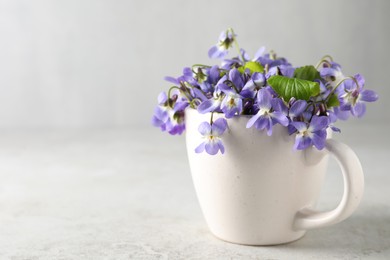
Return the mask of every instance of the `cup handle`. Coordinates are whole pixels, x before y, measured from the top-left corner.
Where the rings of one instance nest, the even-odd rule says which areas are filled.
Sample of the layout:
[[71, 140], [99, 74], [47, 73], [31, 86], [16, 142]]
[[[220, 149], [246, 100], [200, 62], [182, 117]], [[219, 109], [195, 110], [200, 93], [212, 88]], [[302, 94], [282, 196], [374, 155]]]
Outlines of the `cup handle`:
[[304, 230], [318, 228], [332, 225], [342, 221], [350, 216], [358, 206], [361, 200], [364, 190], [364, 177], [361, 164], [357, 156], [350, 147], [340, 142], [333, 139], [328, 139], [325, 149], [334, 156], [340, 167], [342, 172], [344, 184], [344, 192], [340, 203], [335, 209], [325, 212], [319, 212], [309, 208], [305, 208], [299, 211], [295, 216], [294, 227], [297, 230]]

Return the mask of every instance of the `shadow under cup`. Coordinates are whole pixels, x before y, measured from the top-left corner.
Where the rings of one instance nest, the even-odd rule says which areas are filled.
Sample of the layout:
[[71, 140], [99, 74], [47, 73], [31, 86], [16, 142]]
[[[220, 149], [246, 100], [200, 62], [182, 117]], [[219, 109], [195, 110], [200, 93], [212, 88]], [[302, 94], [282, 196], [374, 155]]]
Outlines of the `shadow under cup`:
[[[293, 149], [295, 135], [289, 135], [286, 127], [279, 125], [274, 125], [272, 136], [268, 136], [265, 131], [260, 131], [254, 128], [247, 129], [246, 126], [249, 116], [238, 116], [228, 120], [228, 129], [224, 134], [222, 138], [225, 149], [225, 154], [219, 153], [213, 156], [206, 153], [197, 154], [194, 150], [204, 140], [198, 131], [198, 127], [201, 122], [210, 121], [210, 114], [199, 114], [196, 110], [186, 109], [186, 140], [188, 156], [193, 180], [198, 199], [205, 218], [211, 232], [220, 239], [234, 243], [250, 245], [268, 245], [285, 243], [300, 239], [305, 233], [305, 229], [299, 227], [296, 222], [302, 209], [310, 213], [315, 206], [319, 196], [326, 172], [329, 152], [325, 149], [319, 152], [316, 148], [310, 148], [303, 151], [297, 151]], [[224, 115], [214, 114], [214, 120]]]

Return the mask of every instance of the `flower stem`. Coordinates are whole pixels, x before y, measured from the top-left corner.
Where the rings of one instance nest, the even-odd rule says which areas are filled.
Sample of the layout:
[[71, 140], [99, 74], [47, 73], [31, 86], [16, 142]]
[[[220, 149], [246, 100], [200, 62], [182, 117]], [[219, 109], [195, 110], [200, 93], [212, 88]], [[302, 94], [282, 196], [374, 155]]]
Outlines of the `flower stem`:
[[240, 56], [241, 60], [242, 58], [243, 63], [245, 63], [245, 60], [241, 51], [237, 40], [235, 36], [234, 32], [232, 28], [227, 29], [232, 33], [233, 40], [239, 56]]
[[198, 64], [194, 64], [191, 69], [193, 73], [197, 74], [199, 72], [194, 70], [196, 69], [194, 68], [210, 68], [212, 67], [208, 65]]
[[196, 105], [197, 106], [196, 102], [202, 103], [200, 102], [202, 101], [198, 98], [194, 98], [194, 99], [190, 101], [190, 107], [194, 109], [195, 109]]
[[359, 90], [360, 88], [359, 84], [356, 79], [356, 78], [349, 76], [346, 77], [339, 81], [335, 87], [334, 87], [325, 100], [326, 103], [328, 101], [330, 97], [343, 82], [349, 79], [353, 80], [357, 86]]
[[322, 63], [327, 62], [325, 63], [333, 62], [333, 58], [329, 55], [326, 55], [322, 57], [320, 61], [316, 64], [315, 68], [318, 69], [319, 67]]
[[213, 123], [213, 118], [214, 112], [211, 112], [210, 123], [211, 126]]
[[[171, 92], [174, 88], [175, 89], [179, 90], [180, 93], [184, 95], [186, 99], [187, 99], [190, 103], [191, 99], [183, 90], [176, 86], [172, 86], [168, 91], [168, 102], [171, 98]], [[170, 105], [171, 105], [169, 101], [168, 103]]]

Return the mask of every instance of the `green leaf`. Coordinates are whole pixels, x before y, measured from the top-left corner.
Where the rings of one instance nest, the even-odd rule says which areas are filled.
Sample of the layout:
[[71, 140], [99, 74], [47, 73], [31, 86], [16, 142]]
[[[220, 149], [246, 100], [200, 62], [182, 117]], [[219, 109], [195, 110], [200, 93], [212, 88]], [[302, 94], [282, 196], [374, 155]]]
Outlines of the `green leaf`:
[[252, 61], [248, 61], [250, 62], [246, 62], [244, 66], [239, 67], [238, 70], [240, 73], [244, 73], [246, 69], [249, 69], [252, 74], [256, 72], [264, 73], [264, 68], [260, 63]]
[[242, 74], [244, 74], [245, 70], [245, 67], [243, 66], [241, 66], [236, 69]]
[[340, 104], [340, 102], [336, 94], [334, 93], [329, 97], [329, 101], [328, 99], [326, 106], [327, 105], [328, 108], [333, 107], [339, 106]]
[[312, 81], [316, 79], [320, 79], [321, 78], [319, 73], [315, 67], [310, 65], [311, 66], [305, 66], [297, 68], [294, 73], [294, 78], [302, 79], [305, 80]]
[[280, 96], [287, 102], [293, 97], [297, 99], [305, 100], [309, 100], [310, 97], [318, 95], [320, 91], [319, 83], [306, 80], [295, 78], [290, 78], [282, 76], [276, 75], [268, 78], [268, 83], [275, 91]]
[[252, 61], [249, 61], [248, 63], [247, 61], [244, 67], [245, 69], [249, 69], [251, 72], [252, 73], [257, 72], [262, 73], [264, 72], [264, 68], [260, 63]]

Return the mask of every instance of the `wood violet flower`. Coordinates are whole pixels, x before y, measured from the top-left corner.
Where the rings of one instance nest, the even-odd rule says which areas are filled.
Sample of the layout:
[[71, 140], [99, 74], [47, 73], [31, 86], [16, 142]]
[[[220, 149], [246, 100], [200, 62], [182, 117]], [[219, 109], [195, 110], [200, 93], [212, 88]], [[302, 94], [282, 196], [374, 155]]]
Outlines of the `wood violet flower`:
[[374, 91], [370, 90], [363, 89], [365, 82], [364, 78], [359, 74], [354, 77], [356, 81], [351, 79], [344, 81], [344, 90], [339, 91], [340, 107], [341, 111], [349, 111], [350, 109], [352, 115], [358, 117], [362, 117], [366, 111], [366, 107], [365, 102], [373, 102], [378, 99], [378, 95]]
[[204, 151], [211, 155], [216, 155], [220, 150], [223, 155], [225, 151], [221, 138], [227, 127], [227, 122], [224, 118], [220, 118], [211, 123], [207, 122], [200, 123], [198, 130], [205, 140], [205, 141], [200, 144], [195, 150], [196, 153], [200, 153]]
[[327, 134], [326, 129], [329, 123], [328, 117], [324, 116], [313, 116], [310, 123], [300, 122], [291, 122], [291, 125], [295, 127], [297, 131], [294, 148], [298, 150], [303, 150], [313, 145], [320, 150], [324, 148]]
[[257, 99], [257, 103], [258, 111], [248, 122], [246, 126], [248, 128], [254, 126], [260, 130], [266, 129], [269, 136], [272, 135], [272, 126], [278, 123], [284, 126], [288, 125], [289, 121], [285, 114], [280, 111], [275, 110], [276, 106], [272, 104], [276, 102], [275, 101], [267, 90], [261, 89], [258, 94]]
[[[198, 153], [205, 152], [211, 155], [226, 152], [221, 137], [224, 133], [230, 120], [242, 116], [249, 118], [246, 122], [246, 128], [255, 128], [271, 137], [274, 125], [278, 124], [287, 128], [286, 134], [295, 139], [294, 150], [303, 150], [314, 146], [320, 150], [325, 147], [327, 139], [327, 129], [331, 129], [337, 133], [341, 131], [336, 125], [338, 120], [345, 120], [352, 116], [360, 118], [365, 115], [367, 102], [373, 102], [379, 99], [375, 91], [364, 89], [365, 81], [362, 75], [358, 74], [352, 77], [344, 75], [340, 65], [329, 55], [323, 56], [315, 66], [311, 65], [295, 67], [284, 57], [277, 56], [273, 50], [268, 52], [262, 46], [251, 59], [249, 54], [238, 45], [236, 33], [230, 28], [221, 32], [217, 44], [211, 47], [208, 53], [209, 57], [221, 59], [221, 64], [212, 66], [201, 64], [184, 67], [181, 77], [165, 77], [167, 81], [173, 84], [167, 94], [161, 93], [152, 120], [153, 125], [173, 135], [185, 132], [185, 114], [188, 107], [196, 111], [200, 114], [211, 115], [211, 120], [201, 123], [198, 130], [205, 140], [194, 150]], [[236, 55], [229, 55], [229, 49], [236, 48]], [[218, 114], [218, 120], [212, 120], [214, 114]]]

